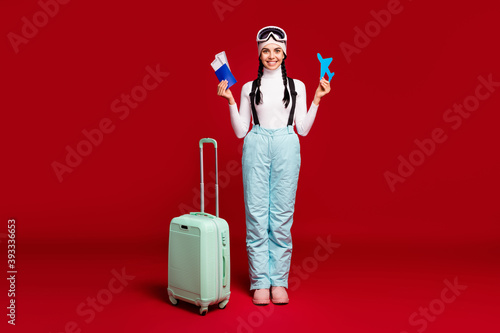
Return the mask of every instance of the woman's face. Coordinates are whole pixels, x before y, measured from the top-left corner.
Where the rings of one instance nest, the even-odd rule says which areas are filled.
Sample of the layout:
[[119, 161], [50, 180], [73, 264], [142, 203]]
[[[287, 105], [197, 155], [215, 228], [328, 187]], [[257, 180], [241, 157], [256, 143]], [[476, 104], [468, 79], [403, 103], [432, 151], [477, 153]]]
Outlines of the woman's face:
[[275, 44], [269, 44], [261, 50], [261, 54], [260, 58], [265, 68], [270, 70], [274, 70], [280, 67], [284, 57], [283, 51], [281, 47]]

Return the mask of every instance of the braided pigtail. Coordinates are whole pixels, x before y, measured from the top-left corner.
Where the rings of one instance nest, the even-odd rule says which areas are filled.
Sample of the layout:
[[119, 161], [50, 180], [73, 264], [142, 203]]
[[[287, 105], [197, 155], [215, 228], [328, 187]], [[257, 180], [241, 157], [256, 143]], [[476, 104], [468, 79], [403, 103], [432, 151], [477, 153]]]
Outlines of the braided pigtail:
[[284, 87], [284, 96], [283, 100], [282, 100], [285, 105], [285, 108], [287, 108], [289, 104], [290, 100], [290, 95], [288, 90], [287, 81], [287, 74], [285, 65], [285, 61], [286, 57], [285, 57], [282, 62], [281, 66], [282, 70], [282, 76]]
[[260, 88], [261, 82], [261, 78], [263, 74], [263, 70], [264, 66], [260, 58], [259, 59], [259, 64], [257, 82], [257, 87], [255, 95], [255, 100], [257, 105], [261, 103], [261, 93]]

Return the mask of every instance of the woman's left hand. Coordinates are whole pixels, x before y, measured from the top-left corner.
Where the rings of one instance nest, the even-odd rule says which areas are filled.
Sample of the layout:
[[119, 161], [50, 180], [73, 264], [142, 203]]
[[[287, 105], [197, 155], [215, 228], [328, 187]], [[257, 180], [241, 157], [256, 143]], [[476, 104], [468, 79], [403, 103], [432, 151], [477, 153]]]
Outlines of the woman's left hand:
[[324, 78], [321, 79], [315, 94], [317, 97], [321, 98], [330, 92], [331, 89], [329, 81]]
[[319, 105], [319, 100], [324, 96], [329, 93], [331, 89], [329, 81], [324, 78], [322, 78], [315, 93], [315, 97], [314, 100], [315, 104]]

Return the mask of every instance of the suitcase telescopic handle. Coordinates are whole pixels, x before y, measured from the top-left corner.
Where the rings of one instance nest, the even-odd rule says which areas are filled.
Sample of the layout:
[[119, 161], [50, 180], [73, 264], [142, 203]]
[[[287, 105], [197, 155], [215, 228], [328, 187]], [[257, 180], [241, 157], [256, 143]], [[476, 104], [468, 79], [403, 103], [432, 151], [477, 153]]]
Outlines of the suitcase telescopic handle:
[[215, 177], [216, 207], [216, 217], [219, 217], [219, 204], [218, 181], [218, 171], [217, 148], [217, 143], [215, 139], [209, 138], [204, 138], [199, 141], [200, 155], [200, 173], [201, 177], [200, 190], [201, 212], [204, 213], [204, 183], [203, 160], [203, 143], [213, 143], [215, 150]]

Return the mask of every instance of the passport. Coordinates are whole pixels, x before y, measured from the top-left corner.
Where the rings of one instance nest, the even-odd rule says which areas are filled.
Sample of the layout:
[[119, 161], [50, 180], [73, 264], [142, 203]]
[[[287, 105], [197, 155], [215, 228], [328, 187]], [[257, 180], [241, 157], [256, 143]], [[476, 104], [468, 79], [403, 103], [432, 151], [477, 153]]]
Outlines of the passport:
[[228, 82], [228, 88], [235, 84], [237, 82], [230, 69], [229, 66], [225, 52], [226, 51], [222, 51], [215, 56], [215, 60], [211, 63], [211, 65], [214, 70], [216, 75], [219, 80], [219, 82], [223, 80], [227, 80]]
[[219, 69], [214, 72], [219, 80], [219, 82], [223, 80], [227, 80], [228, 84], [227, 88], [229, 88], [237, 82], [232, 73], [227, 65], [228, 64], [223, 64]]

